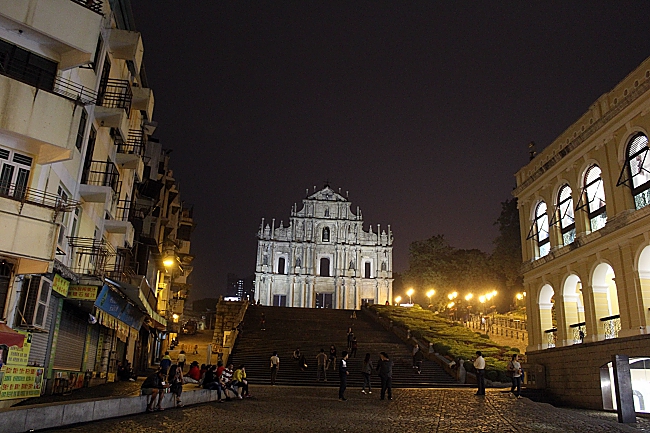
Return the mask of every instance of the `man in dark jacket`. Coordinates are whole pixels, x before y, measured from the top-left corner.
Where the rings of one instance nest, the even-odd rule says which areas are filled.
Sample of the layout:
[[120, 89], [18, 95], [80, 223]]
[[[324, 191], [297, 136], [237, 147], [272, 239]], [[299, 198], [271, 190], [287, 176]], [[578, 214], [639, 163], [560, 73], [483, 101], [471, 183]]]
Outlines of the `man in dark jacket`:
[[158, 370], [156, 373], [147, 377], [141, 386], [141, 391], [142, 395], [150, 396], [150, 402], [148, 396], [147, 408], [147, 412], [154, 411], [153, 406], [157, 396], [158, 396], [157, 409], [162, 411], [161, 403], [164, 396], [164, 389], [168, 387], [169, 385], [165, 383], [165, 374], [162, 370]]
[[381, 380], [381, 392], [380, 399], [383, 401], [387, 390], [388, 394], [388, 399], [392, 401], [392, 375], [393, 361], [391, 360], [386, 352], [381, 352], [379, 361], [376, 369], [378, 373]]
[[340, 380], [339, 395], [339, 401], [345, 401], [347, 400], [344, 395], [347, 385], [347, 376], [349, 373], [347, 370], [347, 366], [348, 352], [343, 350], [339, 366], [339, 376]]

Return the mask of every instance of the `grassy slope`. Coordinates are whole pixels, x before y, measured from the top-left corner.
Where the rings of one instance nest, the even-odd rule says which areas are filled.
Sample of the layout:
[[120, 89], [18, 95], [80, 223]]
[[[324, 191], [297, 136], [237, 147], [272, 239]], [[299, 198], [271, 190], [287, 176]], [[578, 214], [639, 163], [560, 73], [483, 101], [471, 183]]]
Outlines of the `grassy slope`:
[[416, 305], [411, 308], [374, 305], [372, 309], [377, 311], [381, 316], [392, 320], [395, 324], [409, 329], [414, 337], [433, 343], [436, 351], [443, 355], [449, 355], [455, 358], [460, 357], [466, 360], [474, 359], [477, 349], [482, 352], [486, 360], [486, 366], [487, 370], [505, 371], [507, 362], [513, 353], [519, 353], [518, 349], [499, 345], [489, 340], [486, 335], [475, 332], [459, 324], [454, 323]]

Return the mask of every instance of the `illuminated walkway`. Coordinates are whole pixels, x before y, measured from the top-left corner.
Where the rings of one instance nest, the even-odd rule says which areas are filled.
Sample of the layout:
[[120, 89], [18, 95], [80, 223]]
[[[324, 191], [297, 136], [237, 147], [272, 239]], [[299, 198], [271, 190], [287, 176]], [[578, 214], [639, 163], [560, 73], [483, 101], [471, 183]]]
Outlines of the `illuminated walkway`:
[[363, 395], [358, 388], [347, 389], [348, 401], [342, 402], [337, 399], [337, 390], [330, 388], [285, 387], [257, 386], [251, 388], [254, 398], [220, 404], [214, 403], [180, 409], [173, 409], [151, 414], [145, 414], [52, 431], [81, 433], [92, 430], [104, 433], [143, 432], [172, 432], [195, 433], [210, 431], [282, 432], [429, 432], [532, 432], [650, 432], [650, 419], [642, 419], [634, 426], [620, 425], [612, 414], [561, 409], [523, 399], [516, 400], [503, 391], [489, 390], [485, 397], [476, 397], [470, 389], [396, 389], [393, 401], [380, 401], [377, 389], [370, 395]]

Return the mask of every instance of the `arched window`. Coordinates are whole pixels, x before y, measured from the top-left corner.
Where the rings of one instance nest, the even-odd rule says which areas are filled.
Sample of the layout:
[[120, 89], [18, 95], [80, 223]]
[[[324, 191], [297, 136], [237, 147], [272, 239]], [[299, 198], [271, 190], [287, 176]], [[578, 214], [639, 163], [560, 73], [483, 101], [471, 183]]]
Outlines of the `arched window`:
[[[625, 184], [631, 188], [634, 199], [636, 209], [639, 209], [650, 204], [650, 160], [648, 157], [648, 138], [643, 134], [639, 133], [632, 137], [628, 145], [626, 157], [626, 163], [617, 185]], [[625, 171], [627, 171], [627, 177], [624, 178]]]
[[286, 262], [284, 257], [280, 257], [278, 260], [278, 264], [277, 273], [280, 274], [285, 274], [285, 266]]
[[565, 185], [560, 188], [558, 196], [558, 208], [559, 216], [558, 214], [560, 228], [562, 236], [563, 245], [567, 245], [571, 243], [575, 240], [575, 224], [573, 200], [571, 195], [572, 191], [569, 185]]
[[585, 204], [592, 231], [596, 231], [605, 226], [607, 220], [605, 194], [601, 172], [601, 169], [596, 165], [592, 165], [585, 174], [583, 195], [581, 199], [586, 202]]
[[330, 231], [328, 227], [324, 227], [322, 231], [322, 242], [329, 242], [330, 240]]
[[534, 220], [527, 239], [534, 239], [536, 243], [538, 258], [543, 257], [549, 253], [550, 249], [549, 224], [547, 213], [547, 206], [545, 202], [541, 200], [535, 209]]
[[329, 277], [330, 275], [330, 262], [329, 258], [324, 257], [320, 259], [320, 276], [325, 277]]

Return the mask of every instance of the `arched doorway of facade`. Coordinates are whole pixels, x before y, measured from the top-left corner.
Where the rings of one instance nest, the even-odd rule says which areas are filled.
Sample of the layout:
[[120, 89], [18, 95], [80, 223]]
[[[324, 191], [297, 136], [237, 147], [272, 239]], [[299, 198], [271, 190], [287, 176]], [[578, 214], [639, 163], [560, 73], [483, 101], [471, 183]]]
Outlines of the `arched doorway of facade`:
[[554, 323], [555, 316], [554, 305], [554, 290], [549, 284], [545, 284], [540, 290], [538, 303], [540, 324], [540, 328], [542, 332], [542, 347], [547, 348], [555, 347], [557, 338], [557, 329]]
[[606, 339], [616, 338], [621, 327], [616, 282], [613, 268], [608, 263], [600, 263], [594, 270], [591, 284], [594, 300], [594, 304], [595, 316], [598, 321], [598, 327], [597, 334]]
[[582, 292], [582, 284], [579, 277], [574, 274], [570, 274], [566, 279], [564, 283], [562, 293], [563, 297], [564, 319], [564, 328], [566, 332], [566, 336], [565, 345], [578, 344], [583, 342], [586, 335], [586, 329], [583, 297]]
[[650, 254], [650, 246], [646, 246], [642, 251], [639, 257], [638, 264], [638, 274], [642, 297], [643, 309], [646, 315], [646, 326], [650, 326]]

